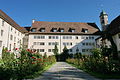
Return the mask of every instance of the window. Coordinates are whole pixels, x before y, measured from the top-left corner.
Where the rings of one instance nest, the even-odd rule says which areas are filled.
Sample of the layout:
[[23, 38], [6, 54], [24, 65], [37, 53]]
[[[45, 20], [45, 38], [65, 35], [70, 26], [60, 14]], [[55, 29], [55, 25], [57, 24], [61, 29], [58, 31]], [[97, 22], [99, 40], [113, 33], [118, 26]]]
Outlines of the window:
[[86, 43], [86, 46], [88, 46], [88, 43]]
[[4, 26], [5, 21], [3, 19], [2, 22], [2, 26]]
[[37, 49], [37, 52], [39, 52], [39, 49]]
[[41, 32], [45, 32], [45, 28], [41, 28], [40, 31]]
[[63, 36], [63, 39], [72, 39], [72, 36]]
[[2, 47], [2, 41], [0, 41], [0, 47]]
[[16, 42], [16, 37], [14, 37], [14, 42]]
[[30, 31], [32, 32], [36, 32], [36, 28], [34, 28]]
[[91, 38], [94, 39], [94, 37]]
[[75, 29], [71, 28], [69, 28], [69, 32], [75, 32]]
[[10, 40], [13, 40], [13, 35], [10, 35]]
[[12, 26], [11, 28], [11, 32], [13, 30]]
[[52, 32], [57, 32], [57, 28], [52, 28]]
[[9, 49], [11, 50], [11, 43]]
[[48, 45], [59, 45], [59, 43], [57, 42], [49, 42]]
[[75, 29], [71, 29], [71, 32], [75, 32]]
[[45, 43], [43, 42], [34, 42], [33, 45], [45, 45]]
[[76, 50], [77, 54], [79, 51], [78, 47]]
[[49, 36], [49, 39], [59, 39], [59, 37], [57, 36]]
[[82, 49], [82, 52], [85, 52], [85, 49]]
[[101, 23], [104, 24], [105, 22], [106, 21], [102, 20]]
[[85, 38], [88, 39], [88, 37]]
[[14, 49], [16, 47], [16, 43], [14, 43]]
[[85, 33], [88, 33], [88, 29], [85, 29]]
[[82, 31], [80, 32], [88, 33], [88, 29], [82, 28]]
[[34, 39], [45, 39], [45, 36], [34, 36]]
[[48, 49], [48, 52], [52, 52], [54, 50], [52, 49]]
[[44, 52], [44, 49], [40, 49], [40, 52]]
[[3, 30], [1, 30], [1, 36], [3, 36]]
[[63, 42], [63, 45], [66, 46], [72, 46], [72, 42]]
[[60, 28], [62, 29], [59, 29], [60, 32], [64, 32], [64, 29]]
[[76, 39], [78, 39], [78, 36], [76, 36]]
[[82, 45], [85, 45], [85, 43], [82, 43]]
[[69, 49], [69, 52], [72, 52], [72, 49]]
[[45, 43], [44, 42], [40, 42], [40, 45], [45, 45]]
[[18, 42], [16, 43], [19, 43], [19, 39], [18, 37]]
[[85, 36], [82, 36], [81, 39], [85, 39]]

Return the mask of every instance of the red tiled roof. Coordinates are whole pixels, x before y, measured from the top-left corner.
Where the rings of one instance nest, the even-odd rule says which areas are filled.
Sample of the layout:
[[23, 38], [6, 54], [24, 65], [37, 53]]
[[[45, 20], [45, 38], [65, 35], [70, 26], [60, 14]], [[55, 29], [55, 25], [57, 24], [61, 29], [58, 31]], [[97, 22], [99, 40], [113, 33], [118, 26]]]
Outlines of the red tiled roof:
[[12, 19], [5, 13], [1, 10], [0, 11], [0, 18], [1, 18], [11, 25], [12, 26], [19, 31], [23, 33], [27, 32], [27, 30], [22, 27], [21, 27]]
[[[34, 28], [36, 28], [37, 31], [35, 32], [28, 32], [31, 33], [41, 33], [45, 34], [50, 33], [56, 33], [59, 34], [57, 33], [62, 34], [60, 33], [65, 34], [93, 34], [99, 31], [99, 29], [95, 23], [87, 23], [73, 22], [47, 22], [39, 21], [35, 21], [32, 25], [31, 29]], [[64, 32], [58, 32], [60, 31], [56, 32], [52, 32], [50, 31], [54, 28], [57, 28], [57, 30], [62, 29], [60, 28], [64, 29]], [[82, 29], [88, 29], [88, 33], [86, 33], [82, 32]], [[42, 28], [45, 28], [45, 32], [42, 32], [38, 31]], [[69, 32], [70, 27], [71, 29], [75, 29], [75, 32], [71, 33], [73, 32]]]

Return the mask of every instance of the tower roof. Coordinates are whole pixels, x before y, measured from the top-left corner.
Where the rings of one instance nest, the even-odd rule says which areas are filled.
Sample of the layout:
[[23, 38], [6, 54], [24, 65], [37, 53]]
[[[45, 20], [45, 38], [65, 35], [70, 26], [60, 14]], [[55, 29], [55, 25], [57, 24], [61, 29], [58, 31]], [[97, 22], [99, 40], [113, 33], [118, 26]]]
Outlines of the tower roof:
[[107, 14], [103, 9], [102, 12], [101, 11], [100, 16], [104, 15], [108, 15]]

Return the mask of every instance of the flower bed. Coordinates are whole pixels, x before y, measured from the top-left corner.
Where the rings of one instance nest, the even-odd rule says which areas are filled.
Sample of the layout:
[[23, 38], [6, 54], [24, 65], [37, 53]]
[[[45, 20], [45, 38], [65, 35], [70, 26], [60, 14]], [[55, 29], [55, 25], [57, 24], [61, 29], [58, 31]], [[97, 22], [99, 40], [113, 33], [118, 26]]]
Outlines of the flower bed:
[[46, 54], [43, 56], [38, 53], [31, 51], [33, 50], [26, 49], [28, 50], [20, 49], [19, 52], [19, 56], [16, 56], [16, 54], [6, 51], [8, 50], [6, 49], [3, 50], [2, 59], [0, 61], [0, 80], [4, 80], [15, 79], [21, 80], [22, 79], [28, 78], [28, 76], [32, 76], [33, 75], [37, 72], [43, 71], [47, 66], [51, 65], [56, 62], [56, 60], [54, 56], [51, 56], [47, 57]]

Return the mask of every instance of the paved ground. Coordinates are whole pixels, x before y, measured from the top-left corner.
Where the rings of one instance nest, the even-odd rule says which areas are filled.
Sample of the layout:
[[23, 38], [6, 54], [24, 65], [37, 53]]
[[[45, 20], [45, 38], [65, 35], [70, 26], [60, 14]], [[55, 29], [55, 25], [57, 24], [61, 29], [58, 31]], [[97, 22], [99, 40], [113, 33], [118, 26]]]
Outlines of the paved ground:
[[34, 79], [35, 80], [100, 80], [96, 78], [94, 78], [94, 77], [89, 75], [89, 74], [86, 73], [81, 70], [77, 69], [74, 67], [73, 67], [70, 65], [64, 62], [57, 62], [57, 63], [53, 65], [50, 69], [42, 74], [43, 75], [38, 78]]

